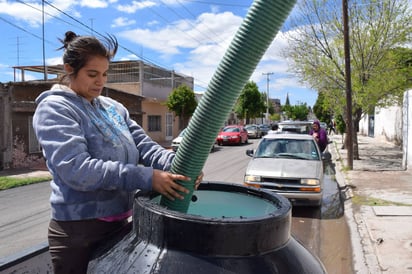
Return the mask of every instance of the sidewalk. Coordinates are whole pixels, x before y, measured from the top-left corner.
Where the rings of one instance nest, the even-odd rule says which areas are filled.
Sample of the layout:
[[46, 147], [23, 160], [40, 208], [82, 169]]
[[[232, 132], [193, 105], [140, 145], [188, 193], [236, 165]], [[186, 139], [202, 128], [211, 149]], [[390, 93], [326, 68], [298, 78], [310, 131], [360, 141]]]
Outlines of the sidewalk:
[[347, 172], [347, 150], [342, 150], [342, 135], [329, 136], [333, 143], [328, 146], [336, 166], [336, 178], [346, 197], [345, 208], [345, 213], [351, 233], [354, 264], [355, 273], [383, 273], [398, 274], [412, 273], [412, 171], [401, 170], [402, 154], [401, 148], [396, 146], [391, 143], [365, 136], [358, 136], [359, 152], [360, 160], [353, 160], [353, 170]]

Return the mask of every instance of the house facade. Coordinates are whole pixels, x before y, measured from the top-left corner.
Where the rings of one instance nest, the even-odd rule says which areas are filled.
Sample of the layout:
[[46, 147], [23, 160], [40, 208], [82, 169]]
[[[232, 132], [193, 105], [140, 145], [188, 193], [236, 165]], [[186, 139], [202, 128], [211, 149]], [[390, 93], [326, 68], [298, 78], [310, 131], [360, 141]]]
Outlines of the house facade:
[[[193, 78], [138, 61], [120, 61], [111, 63], [108, 75], [108, 81], [102, 94], [121, 102], [129, 111], [131, 118], [143, 127], [149, 136], [160, 144], [166, 146], [170, 145], [171, 141], [182, 130], [178, 120], [167, 108], [166, 103], [168, 96], [173, 89], [184, 84], [193, 90]], [[40, 66], [22, 66], [14, 68], [22, 81], [10, 82], [6, 84], [0, 84], [0, 126], [1, 130], [0, 137], [0, 169], [12, 168], [13, 152], [18, 144], [22, 144], [24, 151], [27, 155], [40, 155], [40, 148], [32, 128], [32, 118], [36, 107], [34, 99], [42, 92], [51, 88], [64, 73], [62, 65], [44, 67]], [[46, 80], [25, 81], [25, 79], [32, 78], [34, 73], [40, 73]]]

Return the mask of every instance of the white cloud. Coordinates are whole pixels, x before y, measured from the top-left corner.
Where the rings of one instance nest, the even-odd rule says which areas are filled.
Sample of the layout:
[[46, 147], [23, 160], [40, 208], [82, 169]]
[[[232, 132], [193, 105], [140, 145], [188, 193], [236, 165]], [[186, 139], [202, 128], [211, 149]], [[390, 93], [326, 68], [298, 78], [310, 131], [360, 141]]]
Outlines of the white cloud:
[[182, 0], [161, 0], [162, 3], [168, 5], [173, 5], [180, 4], [180, 1]]
[[154, 26], [159, 24], [159, 21], [155, 20], [151, 21], [150, 20], [147, 24], [147, 26]]
[[133, 2], [129, 5], [118, 5], [116, 10], [131, 14], [136, 12], [138, 10], [145, 9], [143, 8], [151, 7], [156, 5], [156, 3], [152, 1], [144, 1], [140, 2], [136, 1], [131, 1]]
[[109, 3], [107, 1], [101, 0], [84, 0], [80, 1], [80, 7], [97, 8], [104, 8], [108, 7]]
[[[24, 4], [16, 2], [8, 2], [4, 0], [0, 2], [0, 14], [5, 14], [10, 16], [17, 20], [27, 22], [31, 27], [35, 27], [37, 28], [41, 26], [43, 21], [42, 14], [42, 7], [41, 3], [30, 3]], [[44, 7], [46, 21], [50, 20], [54, 16], [59, 16], [60, 12], [54, 8], [46, 4]], [[64, 11], [71, 8], [71, 1], [61, 0], [59, 1], [55, 1], [52, 5], [60, 10]]]
[[226, 50], [230, 42], [242, 21], [242, 17], [236, 16], [232, 12], [219, 13], [221, 14], [206, 13], [202, 14], [195, 20], [180, 20], [162, 28], [154, 29], [135, 29], [122, 32], [118, 35], [135, 43], [159, 52], [164, 60], [178, 54], [186, 54], [185, 61], [173, 64], [173, 68], [181, 73], [195, 77], [196, 85], [205, 87], [210, 79]]
[[111, 25], [112, 28], [121, 27], [123, 27], [133, 25], [137, 22], [133, 19], [131, 20], [125, 17], [117, 17], [119, 18], [114, 19], [112, 24]]
[[46, 64], [51, 66], [54, 65], [58, 65], [63, 63], [62, 56], [60, 56], [58, 57], [47, 58], [46, 60]]
[[173, 39], [174, 34], [173, 30], [167, 28], [157, 32], [153, 32], [148, 29], [137, 29], [125, 31], [121, 32], [118, 36], [128, 40], [133, 41], [145, 47], [145, 48], [149, 48], [160, 52], [165, 55], [172, 54], [176, 54], [180, 53], [178, 48], [176, 45], [177, 40]]
[[[209, 58], [215, 58], [212, 55], [216, 52], [221, 52], [222, 48], [226, 48], [229, 38], [233, 37], [242, 19], [229, 12], [220, 14], [202, 14], [196, 21], [182, 20], [177, 21], [162, 28], [154, 29], [140, 29], [138, 28], [121, 32], [119, 36], [140, 45], [157, 51], [166, 56], [172, 54], [180, 54], [182, 49], [197, 49], [194, 53], [202, 52], [202, 47], [208, 46]], [[214, 49], [215, 46], [219, 49]], [[221, 28], [223, 24], [225, 27]]]
[[139, 58], [135, 55], [134, 54], [130, 54], [125, 56], [124, 56], [119, 59], [121, 61], [127, 61], [141, 59]]
[[[39, 4], [30, 4], [32, 7], [19, 3], [16, 2], [10, 3], [6, 1], [2, 1], [1, 3], [0, 1], [0, 14], [5, 14], [13, 17], [18, 20], [26, 21], [27, 22], [32, 26], [40, 26], [42, 21], [41, 5]], [[35, 9], [31, 8], [33, 7], [37, 9]]]
[[[173, 68], [181, 73], [188, 75], [193, 76], [195, 80], [195, 86], [205, 88], [213, 75], [243, 19], [228, 12], [219, 14], [207, 13], [202, 14], [194, 21], [183, 20], [177, 21], [166, 27], [157, 30], [141, 29], [136, 29], [122, 32], [120, 36], [141, 45], [145, 48], [149, 48], [160, 52], [164, 57], [179, 54], [186, 54], [186, 61], [173, 64]], [[297, 81], [287, 71], [288, 66], [286, 61], [280, 55], [281, 50], [287, 46], [285, 35], [280, 32], [276, 37], [262, 59], [256, 70], [250, 79], [258, 83], [267, 80], [263, 73], [274, 72], [273, 78], [270, 82], [270, 89], [284, 89], [290, 87], [300, 86]]]

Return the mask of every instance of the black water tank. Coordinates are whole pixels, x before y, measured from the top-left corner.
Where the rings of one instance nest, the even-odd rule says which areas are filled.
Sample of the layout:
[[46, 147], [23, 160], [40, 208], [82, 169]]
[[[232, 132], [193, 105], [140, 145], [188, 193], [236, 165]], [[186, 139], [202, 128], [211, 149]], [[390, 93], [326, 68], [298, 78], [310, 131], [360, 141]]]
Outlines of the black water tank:
[[[89, 263], [89, 273], [168, 273], [198, 274], [225, 273], [247, 274], [264, 273], [326, 273], [325, 268], [320, 261], [290, 235], [291, 219], [291, 205], [288, 200], [281, 196], [270, 192], [228, 183], [212, 182], [203, 182], [195, 194], [201, 202], [204, 193], [235, 193], [241, 197], [247, 197], [260, 200], [271, 205], [273, 210], [252, 216], [248, 215], [244, 216], [242, 208], [238, 210], [238, 216], [229, 216], [207, 217], [199, 215], [182, 213], [165, 209], [156, 202], [157, 196], [139, 193], [135, 196], [133, 219], [133, 230], [109, 250], [105, 252], [98, 252], [99, 256]], [[210, 205], [214, 203], [213, 196], [208, 196]]]

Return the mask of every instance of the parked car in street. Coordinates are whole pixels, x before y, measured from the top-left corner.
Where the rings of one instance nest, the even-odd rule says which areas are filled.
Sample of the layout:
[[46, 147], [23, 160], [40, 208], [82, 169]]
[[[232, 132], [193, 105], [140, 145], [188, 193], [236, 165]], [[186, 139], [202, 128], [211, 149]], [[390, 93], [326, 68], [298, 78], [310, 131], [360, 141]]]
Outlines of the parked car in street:
[[304, 134], [309, 134], [310, 129], [311, 130], [313, 122], [311, 121], [284, 121], [279, 123], [278, 124], [280, 133], [281, 132], [286, 132]]
[[230, 126], [225, 126], [219, 133], [216, 140], [219, 146], [227, 144], [244, 144], [248, 143], [248, 133], [246, 129], [243, 126], [239, 125], [228, 125]]
[[257, 127], [259, 127], [261, 132], [261, 136], [263, 136], [267, 134], [268, 134], [268, 133], [271, 129], [272, 128], [268, 125], [264, 124], [261, 124]]
[[[179, 146], [182, 141], [182, 140], [185, 135], [186, 128], [184, 128], [175, 139], [172, 140], [172, 142], [171, 146], [173, 151], [175, 152], [177, 151]], [[213, 152], [215, 149], [215, 143], [214, 143], [211, 148], [211, 152]]]
[[286, 133], [284, 134], [269, 134], [263, 137], [255, 150], [247, 150], [246, 154], [252, 158], [247, 166], [244, 177], [244, 185], [266, 189], [280, 194], [289, 199], [293, 205], [302, 205], [321, 206], [324, 174], [322, 155], [313, 137], [305, 134]]
[[246, 131], [247, 129], [248, 136], [249, 138], [253, 138], [255, 139], [260, 138], [262, 137], [262, 133], [260, 127], [257, 125], [253, 124], [249, 124], [245, 126]]

